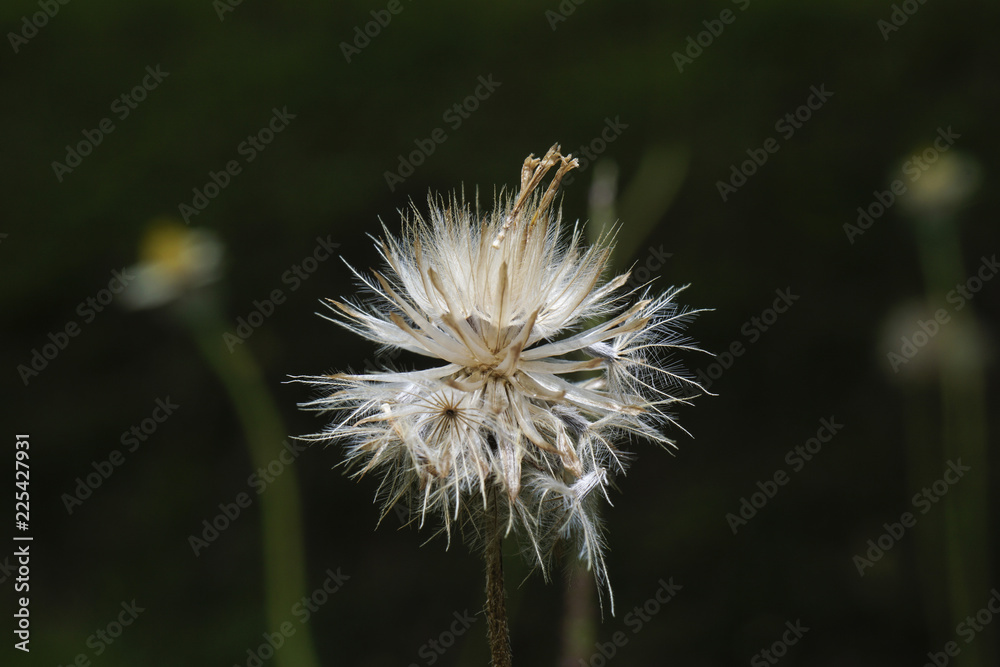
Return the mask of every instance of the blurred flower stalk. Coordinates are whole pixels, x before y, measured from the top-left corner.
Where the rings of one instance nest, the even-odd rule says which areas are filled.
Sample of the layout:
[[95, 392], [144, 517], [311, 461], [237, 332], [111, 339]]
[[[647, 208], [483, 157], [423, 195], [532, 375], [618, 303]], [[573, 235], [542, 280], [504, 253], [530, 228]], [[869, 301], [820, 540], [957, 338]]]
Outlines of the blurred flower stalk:
[[[638, 169], [620, 197], [618, 182], [619, 171], [616, 163], [608, 157], [595, 162], [588, 198], [588, 241], [592, 243], [613, 228], [619, 219], [618, 208], [623, 209], [620, 218], [629, 222], [619, 229], [610, 264], [613, 274], [628, 271], [627, 261], [637, 256], [640, 247], [668, 211], [685, 179], [690, 160], [690, 153], [685, 147], [656, 145], [650, 147], [640, 162]], [[575, 667], [591, 658], [597, 641], [598, 613], [593, 587], [589, 585], [590, 575], [582, 561], [573, 560], [568, 567], [564, 591], [560, 665]], [[588, 324], [592, 327], [600, 322], [595, 320]]]
[[[177, 220], [161, 219], [153, 222], [140, 246], [140, 263], [134, 268], [137, 278], [126, 295], [126, 305], [134, 309], [166, 307], [191, 333], [202, 356], [218, 377], [232, 401], [243, 429], [254, 469], [265, 468], [280, 455], [287, 432], [262, 377], [260, 369], [245, 346], [237, 346], [231, 353], [222, 342], [227, 327], [215, 291], [206, 288], [221, 278], [224, 251], [222, 243], [208, 230], [188, 228]], [[288, 621], [291, 608], [307, 594], [299, 491], [295, 468], [287, 467], [258, 498], [261, 515], [266, 616], [269, 632]], [[318, 667], [309, 627], [303, 624], [274, 655], [275, 665], [288, 667]]]
[[[943, 504], [942, 533], [918, 537], [918, 555], [930, 628], [942, 623], [941, 611], [949, 609], [946, 628], [954, 628], [977, 610], [991, 586], [989, 528], [987, 427], [984, 370], [990, 353], [969, 299], [963, 298], [960, 307], [954, 294], [973, 276], [963, 267], [959, 223], [961, 210], [978, 188], [981, 168], [972, 158], [955, 151], [942, 154], [900, 200], [903, 214], [911, 219], [927, 292], [926, 306], [916, 308], [919, 317], [938, 321], [938, 328], [927, 334], [927, 343], [906, 363], [897, 367], [906, 395], [909, 416], [906, 430], [910, 455], [909, 473], [912, 488], [919, 488], [940, 471], [945, 461], [959, 459], [973, 471], [949, 493]], [[963, 665], [996, 665], [991, 644], [982, 641], [962, 646]], [[928, 381], [938, 384], [940, 423], [933, 418]], [[936, 574], [944, 570], [947, 579], [944, 597]], [[948, 319], [938, 317], [947, 303]], [[940, 640], [954, 639], [950, 630]], [[899, 335], [893, 335], [893, 347], [898, 346]], [[940, 441], [931, 434], [939, 429]], [[915, 318], [907, 317], [910, 328]]]

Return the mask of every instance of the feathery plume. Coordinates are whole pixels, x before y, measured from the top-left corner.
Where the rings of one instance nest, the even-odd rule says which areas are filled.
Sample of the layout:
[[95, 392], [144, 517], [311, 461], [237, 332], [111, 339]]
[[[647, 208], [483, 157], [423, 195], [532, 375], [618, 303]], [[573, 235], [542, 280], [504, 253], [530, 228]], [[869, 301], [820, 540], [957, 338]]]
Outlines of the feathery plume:
[[[397, 502], [407, 503], [421, 527], [430, 519], [450, 538], [456, 525], [468, 536], [483, 536], [491, 525], [518, 537], [526, 554], [547, 576], [556, 543], [569, 539], [602, 585], [607, 583], [599, 508], [615, 475], [624, 471], [630, 457], [618, 444], [631, 435], [673, 447], [661, 427], [675, 423], [669, 410], [704, 391], [674, 360], [674, 352], [695, 349], [680, 331], [697, 312], [679, 307], [674, 300], [683, 287], [654, 296], [647, 287], [627, 288], [628, 273], [606, 279], [614, 238], [607, 234], [588, 247], [578, 224], [564, 234], [560, 207], [553, 205], [561, 178], [578, 164], [555, 145], [541, 158], [526, 158], [516, 196], [501, 192], [494, 210], [484, 214], [458, 197], [430, 197], [427, 218], [414, 208], [397, 237], [385, 229], [385, 239], [378, 242], [385, 269], [356, 276], [372, 295], [364, 300], [327, 301], [337, 324], [382, 346], [404, 349], [431, 360], [426, 369], [297, 377], [321, 389], [322, 395], [303, 408], [337, 413], [336, 421], [310, 439], [340, 441], [346, 445], [346, 460], [357, 476], [380, 473], [385, 515]], [[554, 168], [556, 173], [544, 190], [542, 180]]]

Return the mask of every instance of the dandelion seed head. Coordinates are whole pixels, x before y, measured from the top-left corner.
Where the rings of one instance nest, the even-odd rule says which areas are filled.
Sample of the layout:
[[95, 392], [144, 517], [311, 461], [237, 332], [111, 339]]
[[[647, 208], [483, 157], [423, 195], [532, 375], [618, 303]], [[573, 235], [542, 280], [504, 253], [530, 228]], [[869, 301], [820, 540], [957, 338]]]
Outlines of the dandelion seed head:
[[[618, 445], [632, 435], [672, 447], [662, 428], [675, 423], [670, 408], [704, 391], [673, 359], [675, 352], [695, 349], [679, 333], [697, 312], [679, 307], [674, 300], [683, 287], [655, 296], [646, 288], [629, 288], [628, 273], [607, 278], [613, 239], [607, 235], [588, 246], [579, 225], [565, 231], [555, 197], [562, 177], [578, 164], [555, 145], [541, 159], [530, 155], [523, 165], [518, 193], [501, 193], [493, 211], [484, 214], [457, 197], [430, 197], [426, 216], [414, 207], [398, 236], [385, 229], [379, 248], [385, 267], [355, 275], [370, 294], [364, 299], [327, 302], [337, 324], [386, 348], [401, 348], [431, 360], [428, 369], [298, 377], [320, 389], [320, 397], [302, 407], [337, 413], [334, 421], [310, 439], [344, 442], [347, 462], [357, 476], [379, 473], [385, 513], [398, 502], [406, 503], [421, 526], [431, 517], [449, 537], [456, 526], [479, 531], [490, 493], [501, 500], [507, 533], [516, 534], [529, 558], [547, 575], [557, 542], [570, 540], [601, 583], [606, 581], [603, 532], [598, 514], [614, 475], [624, 473], [629, 457]], [[552, 168], [556, 172], [546, 188], [541, 183]]]

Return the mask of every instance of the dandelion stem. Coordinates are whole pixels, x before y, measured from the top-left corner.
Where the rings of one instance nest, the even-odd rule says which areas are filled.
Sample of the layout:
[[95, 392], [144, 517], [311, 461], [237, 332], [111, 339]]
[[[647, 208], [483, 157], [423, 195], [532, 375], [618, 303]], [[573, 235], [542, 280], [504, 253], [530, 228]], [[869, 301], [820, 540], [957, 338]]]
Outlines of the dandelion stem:
[[487, 510], [487, 531], [485, 552], [486, 568], [486, 611], [488, 622], [488, 633], [493, 667], [511, 667], [511, 656], [509, 630], [507, 619], [502, 557], [502, 536], [499, 519], [499, 504], [496, 499], [496, 489], [492, 488], [489, 494], [489, 506]]

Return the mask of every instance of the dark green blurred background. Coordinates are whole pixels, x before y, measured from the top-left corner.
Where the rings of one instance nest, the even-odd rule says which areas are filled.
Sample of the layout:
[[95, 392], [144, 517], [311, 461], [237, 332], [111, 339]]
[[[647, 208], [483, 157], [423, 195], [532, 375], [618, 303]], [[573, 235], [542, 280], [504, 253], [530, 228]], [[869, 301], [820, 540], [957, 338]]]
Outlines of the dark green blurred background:
[[[718, 395], [681, 410], [676, 458], [642, 442], [629, 445], [639, 456], [607, 512], [610, 572], [619, 609], [590, 638], [584, 664], [605, 664], [597, 646], [623, 630], [627, 639], [607, 665], [746, 665], [797, 620], [810, 629], [780, 662], [815, 665], [920, 665], [955, 640], [959, 665], [995, 665], [999, 618], [966, 643], [958, 623], [985, 606], [997, 581], [995, 562], [997, 383], [995, 360], [1000, 280], [987, 281], [959, 314], [946, 293], [997, 252], [998, 86], [997, 5], [984, 2], [910, 2], [908, 20], [885, 38], [877, 22], [892, 20], [890, 2], [561, 2], [495, 4], [408, 2], [348, 63], [342, 49], [387, 3], [299, 3], [281, 8], [247, 0], [223, 13], [211, 2], [68, 2], [34, 32], [24, 27], [41, 5], [21, 0], [3, 5], [1, 46], [4, 209], [0, 258], [6, 379], [3, 422], [10, 470], [15, 432], [32, 434], [32, 654], [3, 647], [4, 664], [68, 665], [82, 652], [97, 665], [243, 665], [271, 627], [265, 611], [260, 504], [256, 502], [196, 558], [187, 539], [247, 487], [253, 468], [238, 412], [187, 328], [170, 308], [129, 313], [116, 302], [85, 324], [76, 306], [106, 287], [112, 272], [134, 264], [150, 221], [171, 216], [232, 159], [242, 168], [190, 225], [213, 231], [225, 246], [224, 277], [214, 288], [229, 331], [276, 287], [288, 297], [239, 349], [258, 363], [289, 435], [318, 431], [323, 419], [295, 408], [312, 395], [286, 376], [363, 367], [377, 350], [314, 315], [319, 299], [352, 293], [351, 273], [338, 258], [326, 261], [294, 292], [280, 278], [328, 235], [349, 263], [365, 269], [379, 261], [368, 235], [398, 228], [398, 209], [435, 191], [478, 188], [486, 206], [496, 187], [515, 185], [523, 158], [558, 142], [574, 153], [618, 118], [621, 131], [564, 191], [567, 219], [621, 218], [622, 266], [673, 253], [652, 275], [658, 288], [691, 282], [683, 303], [716, 309], [696, 320], [689, 333], [716, 354], [740, 340], [745, 350], [710, 387]], [[349, 481], [337, 468], [339, 448], [314, 446], [297, 458], [308, 592], [338, 568], [350, 578], [308, 622], [321, 665], [486, 665], [485, 622], [479, 619], [442, 656], [420, 648], [448, 629], [455, 612], [478, 612], [483, 601], [480, 559], [459, 543], [448, 549], [390, 516], [376, 532], [375, 480]], [[515, 665], [557, 665], [563, 652], [564, 571], [550, 583], [507, 560]], [[121, 445], [120, 437], [167, 397], [181, 407], [70, 515], [61, 497]], [[930, 199], [907, 206], [898, 201], [851, 243], [844, 228], [897, 179]], [[71, 320], [81, 324], [80, 334], [25, 386], [17, 369]], [[913, 181], [900, 166], [949, 127], [960, 136], [933, 170]], [[917, 524], [860, 577], [854, 560], [908, 510]], [[780, 469], [790, 480], [734, 535], [726, 518]], [[923, 515], [910, 500], [958, 458], [972, 469]], [[895, 374], [888, 358], [941, 307], [951, 319]], [[780, 148], [724, 202], [716, 185], [773, 136]], [[797, 473], [784, 459], [832, 415], [844, 428]], [[87, 640], [133, 598], [145, 611], [99, 656]], [[52, 167], [107, 116], [115, 129], [60, 182]], [[384, 175], [437, 128], [447, 138], [391, 192]], [[296, 115], [250, 163], [238, 146], [269, 121], [275, 107]], [[671, 577], [683, 589], [637, 633], [627, 617]], [[800, 298], [758, 339], [740, 330], [787, 288]], [[834, 93], [790, 138], [774, 125], [808, 100], [812, 85]], [[147, 66], [169, 73], [124, 119], [110, 105], [146, 77]], [[490, 76], [501, 85], [457, 126], [442, 115]], [[13, 576], [4, 570], [4, 634], [13, 629]], [[679, 71], [675, 58], [700, 32], [707, 46]], [[614, 210], [589, 196], [595, 176], [604, 195], [617, 182]], [[689, 356], [692, 371], [708, 369], [707, 356]], [[965, 188], [961, 205], [943, 200]]]

